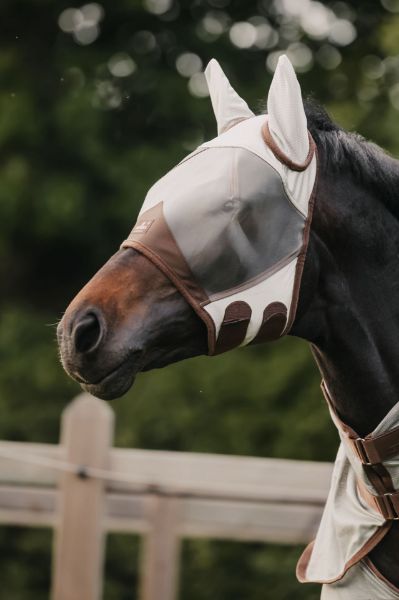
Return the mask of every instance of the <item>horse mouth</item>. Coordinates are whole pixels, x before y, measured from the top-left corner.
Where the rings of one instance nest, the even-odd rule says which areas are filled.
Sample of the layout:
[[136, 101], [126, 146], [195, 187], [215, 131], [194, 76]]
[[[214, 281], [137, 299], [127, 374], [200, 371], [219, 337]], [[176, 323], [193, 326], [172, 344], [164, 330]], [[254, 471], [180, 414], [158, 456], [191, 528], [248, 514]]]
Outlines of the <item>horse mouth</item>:
[[136, 362], [135, 357], [140, 353], [134, 352], [125, 359], [110, 371], [105, 374], [101, 379], [94, 382], [87, 381], [78, 376], [74, 375], [84, 391], [104, 400], [112, 400], [123, 396], [133, 385], [137, 374], [140, 370], [140, 365]]

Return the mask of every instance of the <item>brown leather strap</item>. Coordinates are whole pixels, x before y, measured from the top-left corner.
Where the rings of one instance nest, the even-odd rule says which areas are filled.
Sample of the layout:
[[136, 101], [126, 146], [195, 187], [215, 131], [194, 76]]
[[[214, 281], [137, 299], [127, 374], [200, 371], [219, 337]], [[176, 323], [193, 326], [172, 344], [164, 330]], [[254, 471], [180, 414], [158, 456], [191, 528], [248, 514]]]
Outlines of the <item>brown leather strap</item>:
[[379, 435], [371, 436], [371, 435], [364, 438], [357, 437], [356, 439], [348, 438], [350, 444], [362, 463], [371, 465], [381, 463], [395, 456], [399, 455], [399, 427], [392, 429], [392, 430]]
[[353, 452], [360, 460], [369, 481], [376, 493], [371, 493], [361, 479], [357, 479], [357, 484], [360, 494], [366, 503], [380, 514], [386, 521], [399, 520], [399, 490], [395, 490], [391, 475], [382, 462], [399, 455], [399, 426], [385, 433], [373, 436], [369, 435], [361, 439], [354, 430], [340, 419], [335, 408], [324, 379], [320, 385], [324, 395], [334, 415], [336, 423], [344, 434]]
[[214, 354], [216, 355], [237, 347], [244, 341], [245, 337], [252, 313], [251, 307], [245, 301], [235, 301], [226, 307], [223, 321], [217, 338], [215, 351]]
[[373, 488], [377, 494], [382, 494], [396, 492], [392, 478], [388, 470], [383, 463], [375, 465], [363, 465], [363, 469], [367, 476], [367, 478]]
[[334, 412], [341, 426], [341, 430], [344, 432], [351, 447], [354, 453], [364, 465], [376, 465], [399, 455], [399, 426], [390, 431], [377, 435], [369, 435], [364, 438], [359, 437], [356, 433], [339, 418], [333, 405], [327, 386], [323, 380], [321, 385], [323, 393], [328, 403]]
[[371, 494], [362, 482], [358, 481], [357, 483], [360, 494], [366, 503], [372, 508], [381, 514], [382, 517], [386, 520], [399, 520], [399, 491], [389, 492], [382, 494]]
[[285, 328], [287, 321], [287, 308], [282, 302], [273, 302], [266, 307], [264, 311], [261, 327], [255, 337], [250, 343], [251, 345], [268, 341], [272, 341], [278, 339], [282, 334]]

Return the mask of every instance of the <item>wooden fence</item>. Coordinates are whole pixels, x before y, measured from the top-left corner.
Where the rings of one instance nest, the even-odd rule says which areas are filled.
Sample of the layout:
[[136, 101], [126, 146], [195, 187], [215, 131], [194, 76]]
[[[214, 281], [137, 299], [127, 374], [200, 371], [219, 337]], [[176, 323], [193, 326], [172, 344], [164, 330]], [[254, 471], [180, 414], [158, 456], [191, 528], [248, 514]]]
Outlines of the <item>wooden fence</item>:
[[121, 449], [112, 447], [114, 414], [109, 404], [83, 393], [67, 407], [62, 417], [60, 445], [0, 442], [0, 523], [6, 524], [53, 527], [55, 532], [51, 598], [55, 600], [100, 600], [102, 593], [102, 572], [106, 532], [135, 532], [142, 536], [139, 600], [173, 600], [177, 598], [180, 540], [185, 537], [199, 537], [286, 543], [305, 543], [314, 535], [326, 497], [332, 470], [332, 464], [289, 460], [186, 453]]

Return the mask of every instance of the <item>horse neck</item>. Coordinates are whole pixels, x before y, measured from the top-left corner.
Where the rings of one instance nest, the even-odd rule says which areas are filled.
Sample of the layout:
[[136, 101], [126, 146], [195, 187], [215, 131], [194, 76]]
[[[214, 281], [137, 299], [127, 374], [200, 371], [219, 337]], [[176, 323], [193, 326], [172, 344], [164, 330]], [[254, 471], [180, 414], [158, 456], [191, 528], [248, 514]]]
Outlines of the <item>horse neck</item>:
[[326, 382], [336, 409], [343, 420], [363, 436], [371, 432], [399, 399], [399, 221], [369, 189], [363, 189], [349, 176], [328, 176], [321, 174], [318, 189], [310, 243], [303, 278], [298, 314], [292, 333], [310, 341], [321, 373]]

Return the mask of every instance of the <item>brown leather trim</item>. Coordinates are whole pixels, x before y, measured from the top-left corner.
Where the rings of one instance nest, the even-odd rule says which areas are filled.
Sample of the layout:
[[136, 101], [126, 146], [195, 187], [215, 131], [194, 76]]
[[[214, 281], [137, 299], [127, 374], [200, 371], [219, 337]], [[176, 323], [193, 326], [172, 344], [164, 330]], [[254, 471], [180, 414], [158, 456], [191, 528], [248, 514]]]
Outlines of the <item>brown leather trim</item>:
[[308, 130], [309, 148], [307, 156], [303, 163], [297, 163], [293, 161], [281, 150], [271, 134], [267, 119], [262, 127], [262, 136], [266, 144], [270, 149], [278, 160], [292, 170], [300, 172], [306, 169], [310, 163], [316, 150], [316, 145], [309, 131]]
[[[216, 335], [214, 322], [208, 313], [202, 307], [209, 303], [209, 299], [203, 289], [199, 287], [166, 222], [163, 212], [163, 202], [142, 213], [128, 238], [122, 243], [121, 247], [131, 247], [143, 254], [167, 276], [204, 322], [207, 328], [208, 336], [208, 346], [209, 354], [213, 354], [215, 349]], [[150, 227], [140, 225], [151, 223]]]
[[292, 299], [291, 304], [290, 311], [286, 327], [283, 333], [285, 335], [289, 333], [295, 318], [299, 298], [300, 286], [308, 247], [310, 236], [310, 230], [315, 202], [319, 175], [319, 165], [317, 153], [317, 149], [316, 146], [314, 151], [316, 158], [316, 175], [308, 207], [308, 215], [305, 224], [302, 248], [298, 256], [295, 275]]
[[245, 301], [235, 301], [226, 307], [224, 316], [217, 340], [214, 354], [220, 354], [238, 346], [244, 341], [252, 313], [251, 307]]
[[307, 583], [308, 581], [306, 576], [306, 572], [313, 550], [315, 540], [312, 540], [305, 548], [300, 557], [297, 563], [296, 568], [296, 574], [297, 580], [301, 583]]
[[279, 338], [284, 330], [287, 322], [287, 308], [282, 302], [273, 302], [266, 307], [263, 314], [262, 324], [255, 338], [251, 341], [249, 345], [275, 340]]
[[[141, 214], [136, 224], [125, 242], [121, 246], [128, 246], [131, 241], [139, 242], [160, 258], [177, 276], [184, 284], [190, 294], [198, 303], [204, 304], [209, 300], [205, 292], [197, 283], [195, 278], [180, 249], [177, 244], [164, 216], [162, 201], [150, 209]], [[147, 224], [151, 224], [149, 228]]]
[[372, 550], [383, 538], [392, 526], [392, 521], [388, 521], [380, 526], [375, 532], [367, 541], [365, 545], [351, 558], [345, 566], [342, 575], [338, 578], [333, 581], [339, 580], [344, 575], [347, 570], [358, 562]]
[[387, 579], [386, 578], [378, 569], [373, 563], [370, 558], [366, 556], [367, 557], [364, 557], [363, 561], [378, 579], [379, 579], [386, 585], [395, 592], [399, 594], [399, 588], [397, 587]]
[[132, 247], [145, 256], [167, 276], [186, 300], [192, 307], [196, 313], [204, 322], [207, 328], [208, 336], [208, 348], [210, 356], [214, 353], [216, 336], [215, 326], [213, 321], [208, 313], [202, 307], [198, 302], [196, 298], [191, 295], [189, 290], [184, 286], [182, 282], [171, 269], [163, 260], [146, 246], [137, 241], [131, 240], [126, 240], [122, 245], [122, 247]]
[[336, 578], [329, 580], [323, 580], [311, 581], [307, 579], [306, 572], [312, 552], [314, 542], [312, 542], [307, 546], [299, 559], [297, 566], [296, 573], [298, 581], [302, 583], [310, 583], [331, 584], [342, 579], [342, 578], [348, 570], [363, 558], [385, 537], [392, 525], [392, 521], [388, 521], [380, 526], [357, 553], [346, 563], [342, 572]]

